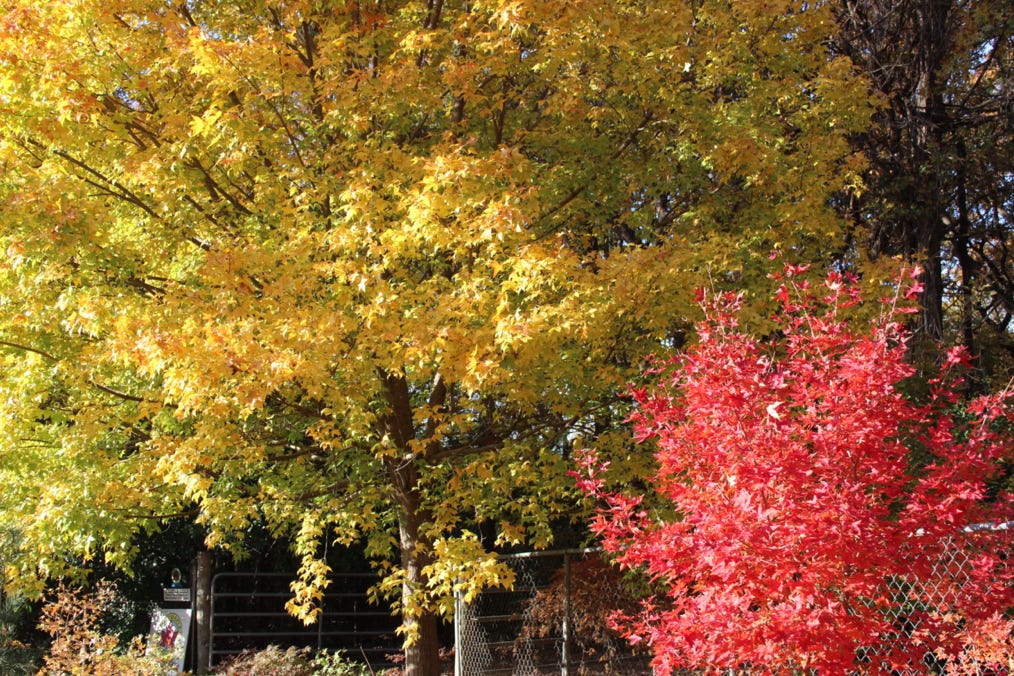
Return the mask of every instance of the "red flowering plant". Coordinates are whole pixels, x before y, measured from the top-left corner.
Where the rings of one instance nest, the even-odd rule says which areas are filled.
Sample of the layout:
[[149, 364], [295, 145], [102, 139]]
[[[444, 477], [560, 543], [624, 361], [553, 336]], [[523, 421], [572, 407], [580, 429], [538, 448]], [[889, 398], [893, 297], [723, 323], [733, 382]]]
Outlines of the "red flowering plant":
[[651, 372], [658, 385], [631, 392], [639, 408], [632, 419], [638, 442], [654, 441], [658, 467], [653, 508], [643, 496], [615, 491], [605, 481], [604, 467], [593, 452], [584, 453], [577, 476], [581, 489], [601, 502], [593, 527], [621, 567], [645, 572], [658, 590], [636, 612], [612, 617], [629, 641], [650, 643], [659, 674], [686, 667], [711, 672], [750, 666], [752, 672], [882, 673], [896, 668], [911, 673], [965, 664], [979, 643], [994, 662], [1007, 659], [996, 646], [1010, 646], [1011, 623], [1002, 614], [1012, 606], [1010, 544], [1011, 499], [993, 486], [1014, 452], [1010, 430], [1013, 402], [1009, 389], [962, 404], [959, 394], [966, 356], [962, 349], [951, 349], [923, 401], [905, 396], [902, 385], [916, 374], [906, 359], [905, 301], [918, 295], [917, 270], [883, 306], [881, 316], [862, 331], [843, 319], [844, 309], [862, 302], [855, 280], [835, 273], [811, 288], [791, 266], [781, 278], [776, 338], [757, 339], [737, 326], [738, 295], [700, 298], [707, 316], [697, 327], [698, 342]]

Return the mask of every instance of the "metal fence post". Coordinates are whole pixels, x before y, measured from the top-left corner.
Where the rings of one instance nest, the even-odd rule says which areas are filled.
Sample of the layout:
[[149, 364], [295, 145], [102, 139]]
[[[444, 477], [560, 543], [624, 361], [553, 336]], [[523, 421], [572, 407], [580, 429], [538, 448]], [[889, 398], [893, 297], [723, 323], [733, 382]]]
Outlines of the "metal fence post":
[[463, 676], [462, 665], [462, 653], [464, 646], [462, 639], [462, 629], [461, 625], [462, 617], [462, 601], [460, 591], [456, 588], [454, 592], [454, 615], [453, 622], [454, 644], [454, 676]]

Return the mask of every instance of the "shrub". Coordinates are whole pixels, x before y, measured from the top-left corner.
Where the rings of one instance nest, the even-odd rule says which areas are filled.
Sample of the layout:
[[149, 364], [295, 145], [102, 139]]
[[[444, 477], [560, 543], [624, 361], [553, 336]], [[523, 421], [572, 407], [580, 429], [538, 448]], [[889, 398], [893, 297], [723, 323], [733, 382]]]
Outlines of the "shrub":
[[309, 649], [289, 647], [285, 649], [273, 645], [259, 650], [246, 650], [228, 659], [215, 668], [214, 673], [223, 676], [311, 676], [313, 672], [309, 657]]
[[39, 651], [37, 647], [31, 644], [28, 636], [30, 632], [26, 630], [27, 623], [31, 621], [31, 605], [20, 595], [6, 594], [0, 589], [0, 674], [7, 676], [20, 676], [35, 673], [38, 668]]
[[[585, 457], [579, 485], [603, 503], [594, 527], [623, 566], [645, 572], [663, 591], [617, 622], [630, 640], [650, 643], [660, 673], [683, 667], [710, 670], [751, 665], [753, 671], [845, 673], [856, 668], [924, 672], [928, 652], [957, 666], [963, 656], [1000, 662], [1012, 625], [1000, 615], [1014, 604], [1010, 529], [962, 529], [971, 524], [1008, 522], [1013, 518], [1011, 495], [989, 493], [1014, 455], [1014, 399], [1008, 391], [963, 402], [960, 374], [968, 359], [960, 348], [941, 355], [944, 373], [929, 379], [924, 402], [904, 395], [905, 384], [917, 374], [906, 358], [909, 337], [902, 324], [898, 298], [885, 301], [883, 316], [864, 331], [843, 320], [844, 308], [862, 302], [853, 280], [834, 274], [818, 289], [790, 279], [797, 270], [789, 268], [777, 298], [782, 302], [778, 332], [765, 340], [745, 334], [737, 326], [738, 297], [730, 294], [704, 305], [708, 318], [698, 326], [698, 343], [654, 372], [660, 385], [633, 392], [640, 409], [633, 419], [638, 440], [654, 442], [659, 467], [654, 486], [663, 509], [647, 508], [646, 495], [609, 490], [593, 453]], [[941, 561], [968, 560], [965, 570], [941, 570]], [[902, 291], [913, 300], [921, 289], [914, 282]]]
[[[596, 556], [572, 562], [570, 566], [569, 584], [564, 568], [556, 571], [548, 587], [539, 591], [525, 604], [524, 621], [517, 644], [521, 645], [531, 640], [559, 636], [565, 617], [570, 627], [571, 647], [576, 649], [582, 664], [587, 661], [601, 663], [606, 674], [613, 673], [612, 663], [626, 651], [621, 650], [625, 642], [617, 629], [609, 620], [615, 611], [630, 613], [635, 611], [638, 604], [631, 590], [632, 584], [618, 567], [612, 566]], [[582, 667], [577, 673], [585, 673]]]
[[373, 676], [373, 672], [368, 665], [360, 663], [348, 658], [344, 651], [329, 652], [325, 651], [317, 654], [312, 663], [314, 676]]
[[72, 588], [59, 584], [42, 610], [40, 628], [52, 637], [52, 643], [43, 658], [42, 674], [81, 676], [120, 676], [127, 673], [142, 676], [161, 676], [174, 670], [171, 656], [164, 652], [148, 650], [140, 636], [125, 644], [117, 636], [102, 632], [102, 618], [123, 604], [115, 586], [110, 583], [100, 582], [92, 590]]
[[311, 649], [290, 647], [285, 649], [273, 645], [259, 650], [247, 650], [232, 657], [215, 668], [214, 673], [220, 676], [372, 676], [373, 673], [368, 666], [349, 659], [343, 651], [322, 651], [311, 656]]

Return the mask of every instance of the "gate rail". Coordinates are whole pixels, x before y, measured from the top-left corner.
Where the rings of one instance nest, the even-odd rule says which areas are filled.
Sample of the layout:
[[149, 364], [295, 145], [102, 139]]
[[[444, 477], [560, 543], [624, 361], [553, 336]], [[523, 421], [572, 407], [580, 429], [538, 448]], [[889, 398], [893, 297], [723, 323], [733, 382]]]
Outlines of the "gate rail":
[[344, 650], [353, 658], [364, 658], [374, 667], [391, 665], [387, 656], [400, 650], [400, 642], [394, 632], [399, 622], [389, 611], [370, 604], [367, 591], [378, 580], [375, 575], [368, 573], [333, 574], [331, 584], [320, 601], [321, 614], [313, 625], [307, 626], [285, 611], [285, 602], [293, 596], [288, 584], [295, 577], [290, 573], [229, 573], [217, 573], [211, 581], [210, 661], [213, 666], [223, 658], [250, 649], [262, 649], [269, 645], [307, 647], [315, 649]]

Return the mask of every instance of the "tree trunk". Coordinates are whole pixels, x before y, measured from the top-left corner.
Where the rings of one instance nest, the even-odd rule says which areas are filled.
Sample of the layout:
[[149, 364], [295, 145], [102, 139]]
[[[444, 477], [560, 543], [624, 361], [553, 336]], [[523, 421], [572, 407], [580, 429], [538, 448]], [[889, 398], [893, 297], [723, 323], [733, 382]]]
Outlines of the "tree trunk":
[[974, 288], [977, 271], [975, 262], [969, 251], [969, 246], [971, 226], [968, 203], [967, 149], [963, 139], [956, 144], [957, 162], [956, 189], [957, 231], [953, 241], [954, 252], [957, 259], [960, 273], [961, 331], [962, 341], [972, 358], [977, 357], [974, 320], [975, 294]]
[[943, 315], [944, 281], [942, 266], [942, 249], [947, 232], [947, 203], [945, 195], [950, 177], [940, 165], [940, 158], [945, 148], [945, 128], [950, 124], [942, 90], [941, 74], [948, 49], [948, 17], [952, 4], [951, 0], [929, 0], [918, 5], [920, 35], [917, 60], [919, 75], [915, 96], [917, 125], [916, 168], [925, 190], [919, 246], [925, 254], [924, 290], [922, 300], [922, 330], [930, 340], [938, 342], [943, 338], [944, 319]]
[[[426, 588], [426, 579], [423, 569], [430, 561], [432, 545], [422, 532], [422, 526], [430, 517], [422, 504], [418, 488], [419, 471], [417, 463], [422, 461], [411, 451], [411, 443], [415, 435], [410, 394], [404, 374], [385, 372], [380, 374], [384, 384], [385, 397], [389, 406], [389, 413], [381, 419], [382, 429], [391, 438], [399, 452], [398, 456], [385, 458], [385, 466], [398, 508], [399, 543], [401, 563], [404, 574], [401, 605], [403, 616], [403, 628], [407, 631], [404, 652], [404, 676], [440, 676], [438, 620], [435, 614], [419, 606], [417, 594]], [[430, 404], [438, 403], [444, 389], [438, 379]]]
[[942, 236], [940, 232], [933, 232], [930, 236], [924, 251], [924, 272], [921, 280], [924, 286], [920, 299], [921, 310], [920, 315], [920, 328], [923, 335], [930, 341], [937, 342], [942, 340], [944, 323], [943, 310], [944, 285], [941, 257]]
[[208, 674], [211, 664], [211, 595], [212, 567], [211, 552], [205, 550], [197, 552], [193, 565], [194, 569], [193, 579], [194, 591], [194, 640], [196, 646], [194, 672], [198, 674]]
[[[404, 650], [404, 676], [438, 676], [440, 672], [439, 642], [437, 630], [438, 622], [436, 615], [431, 612], [424, 612], [414, 616], [406, 612], [403, 619], [404, 625], [411, 643], [407, 643]], [[402, 566], [405, 573], [402, 591], [402, 611], [415, 606], [411, 599], [416, 590], [425, 587], [425, 577], [422, 570], [428, 559], [425, 552], [428, 548], [424, 546], [420, 547], [417, 515], [405, 515], [399, 527]]]
[[870, 251], [873, 255], [900, 255], [912, 262], [919, 261], [924, 269], [918, 328], [921, 336], [932, 343], [943, 337], [946, 270], [943, 246], [950, 236], [948, 214], [954, 177], [948, 160], [948, 142], [955, 123], [944, 96], [953, 27], [950, 17], [956, 3], [952, 0], [840, 0], [838, 14], [841, 27], [834, 46], [867, 72], [873, 86], [885, 95], [891, 104], [882, 111], [878, 124], [865, 135], [865, 149], [873, 171], [868, 199], [855, 212], [871, 230]]

